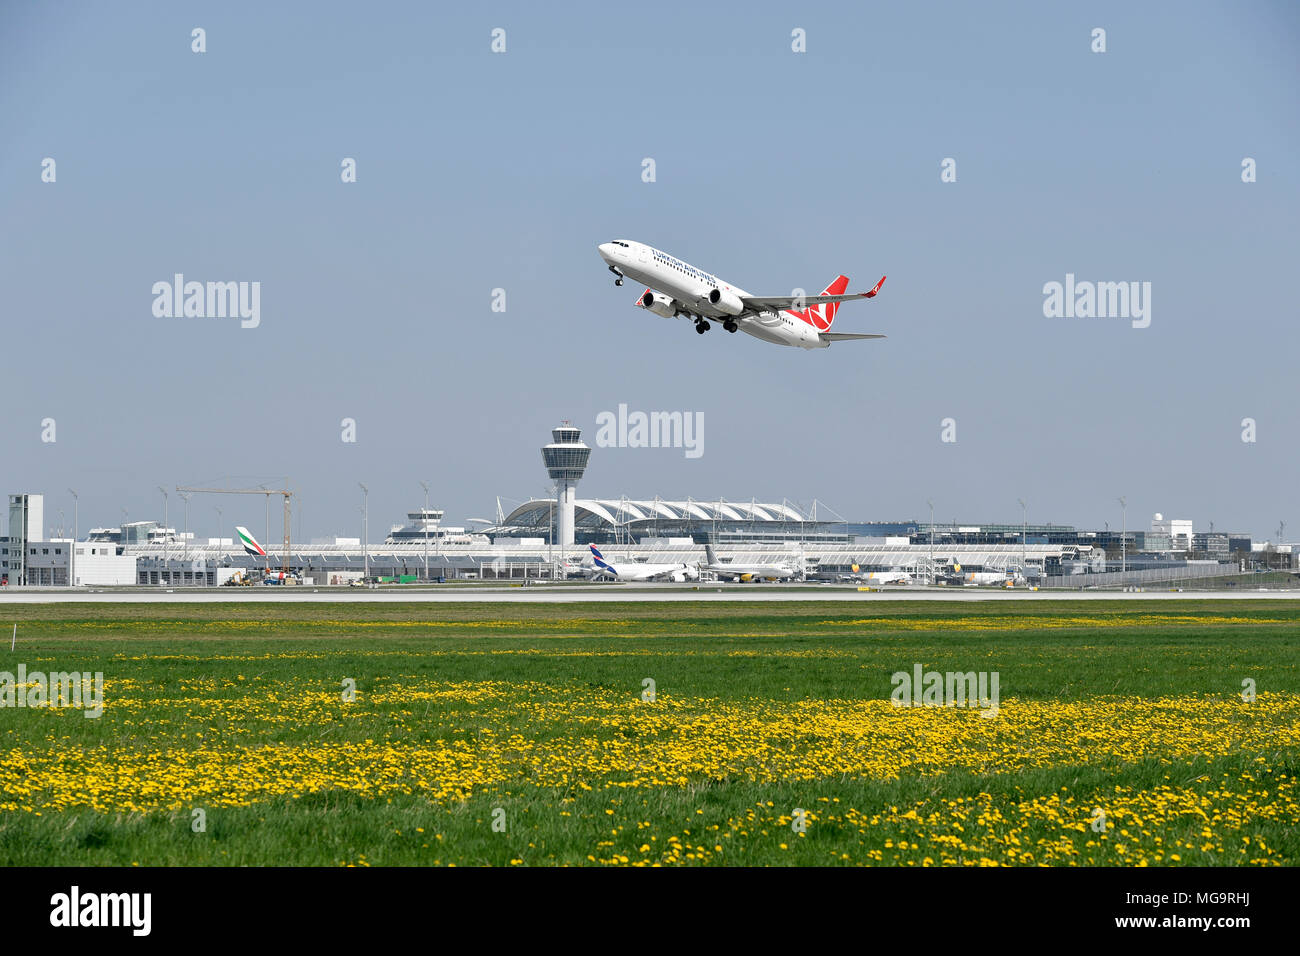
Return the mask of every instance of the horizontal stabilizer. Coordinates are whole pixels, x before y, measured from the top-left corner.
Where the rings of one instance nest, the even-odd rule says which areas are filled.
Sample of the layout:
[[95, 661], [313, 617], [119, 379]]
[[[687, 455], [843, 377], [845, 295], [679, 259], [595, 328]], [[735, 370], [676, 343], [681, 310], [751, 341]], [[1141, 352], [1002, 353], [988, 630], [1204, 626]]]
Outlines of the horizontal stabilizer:
[[883, 339], [887, 336], [879, 334], [842, 333], [824, 332], [819, 334], [820, 341], [829, 342], [870, 339]]

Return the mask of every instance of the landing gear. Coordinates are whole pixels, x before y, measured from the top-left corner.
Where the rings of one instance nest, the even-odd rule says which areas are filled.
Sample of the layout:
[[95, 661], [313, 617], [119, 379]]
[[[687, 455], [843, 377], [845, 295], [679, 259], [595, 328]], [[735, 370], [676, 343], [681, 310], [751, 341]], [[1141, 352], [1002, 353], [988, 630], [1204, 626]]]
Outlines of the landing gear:
[[616, 277], [614, 281], [614, 284], [621, 287], [623, 284], [624, 274], [616, 267], [612, 265], [608, 267], [610, 272], [612, 272]]
[[733, 320], [729, 320], [724, 323], [725, 330], [729, 333], [734, 333], [737, 331], [738, 327], [737, 323]]
[[695, 330], [698, 334], [703, 334], [709, 330], [709, 323], [704, 321], [696, 323]]

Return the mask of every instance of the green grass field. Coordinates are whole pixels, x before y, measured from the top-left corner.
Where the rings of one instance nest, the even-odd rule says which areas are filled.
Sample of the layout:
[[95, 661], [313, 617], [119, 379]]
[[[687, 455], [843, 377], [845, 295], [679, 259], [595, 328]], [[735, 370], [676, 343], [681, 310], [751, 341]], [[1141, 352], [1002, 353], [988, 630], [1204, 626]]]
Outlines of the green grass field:
[[[950, 864], [1277, 865], [1300, 859], [1300, 607], [1291, 601], [1156, 602], [595, 604], [535, 605], [49, 605], [0, 607], [0, 634], [19, 624], [16, 650], [0, 650], [0, 670], [103, 672], [103, 717], [88, 720], [74, 707], [0, 707], [0, 863], [142, 865]], [[998, 708], [893, 705], [891, 674], [925, 671], [997, 673]]]

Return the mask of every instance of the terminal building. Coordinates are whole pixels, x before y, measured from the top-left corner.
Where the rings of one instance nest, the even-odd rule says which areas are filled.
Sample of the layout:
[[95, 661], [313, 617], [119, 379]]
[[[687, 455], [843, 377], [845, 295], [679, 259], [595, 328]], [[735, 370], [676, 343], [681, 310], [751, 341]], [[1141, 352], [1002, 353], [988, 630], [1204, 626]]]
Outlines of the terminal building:
[[[958, 566], [969, 572], [1019, 570], [1028, 578], [1047, 580], [1120, 569], [1119, 551], [1097, 545], [1028, 540], [994, 543], [963, 541], [937, 533], [932, 544], [925, 524], [917, 534], [879, 537], [851, 534], [842, 523], [799, 521], [799, 512], [782, 513], [772, 504], [701, 506], [695, 502], [651, 501], [649, 513], [633, 500], [574, 499], [576, 516], [606, 522], [612, 541], [602, 541], [602, 550], [611, 561], [703, 562], [705, 543], [715, 544], [720, 554], [739, 563], [778, 564], [800, 557], [810, 577], [899, 570], [923, 577], [945, 567]], [[542, 524], [512, 524], [511, 531], [536, 530], [538, 534], [467, 534], [443, 528], [428, 537], [406, 526], [391, 533], [383, 543], [365, 545], [356, 538], [294, 546], [287, 562], [305, 585], [345, 585], [361, 580], [367, 567], [372, 577], [402, 581], [470, 579], [548, 579], [566, 576], [584, 555], [581, 530], [574, 548], [564, 548], [550, 538]], [[153, 585], [186, 587], [221, 585], [236, 575], [287, 563], [273, 543], [266, 558], [250, 556], [229, 539], [179, 540], [153, 535], [133, 545], [104, 540], [76, 542], [74, 555], [71, 541], [27, 539], [25, 570], [11, 541], [0, 542], [11, 585], [64, 586], [74, 577], [80, 586]], [[1186, 555], [1128, 550], [1125, 558], [1128, 573], [1209, 575], [1223, 570], [1219, 560], [1189, 561]]]
[[[804, 514], [787, 502], [777, 503], [689, 497], [685, 500], [572, 498], [573, 519], [571, 544], [631, 544], [647, 539], [687, 539], [696, 544], [810, 542], [847, 544], [853, 536], [836, 527], [843, 522], [819, 520]], [[495, 538], [537, 538], [564, 540], [564, 533], [555, 531], [558, 521], [556, 499], [533, 499], [514, 508], [499, 526], [487, 530]]]
[[[381, 580], [546, 579], [573, 575], [589, 544], [597, 544], [615, 562], [703, 563], [705, 544], [737, 563], [770, 565], [801, 561], [808, 577], [827, 579], [876, 571], [904, 571], [928, 581], [957, 566], [968, 572], [1015, 572], [1024, 578], [1045, 582], [1114, 584], [1221, 575], [1245, 566], [1253, 548], [1249, 535], [1195, 531], [1191, 522], [1155, 516], [1148, 531], [1085, 531], [1057, 524], [967, 524], [911, 521], [850, 522], [816, 502], [805, 508], [794, 503], [705, 495], [681, 499], [577, 496], [592, 454], [576, 427], [566, 421], [551, 431], [552, 440], [541, 448], [542, 462], [557, 491], [554, 497], [527, 500], [506, 514], [498, 508], [496, 523], [475, 531], [442, 525], [442, 509], [416, 508], [377, 545], [346, 537], [294, 546], [287, 557], [269, 540], [266, 557], [250, 555], [229, 537], [200, 540], [155, 521], [133, 521], [116, 528], [93, 528], [84, 542], [46, 535], [41, 494], [10, 494], [7, 534], [0, 538], [0, 584], [11, 586], [219, 586], [236, 577], [261, 579], [257, 571], [288, 565], [297, 581], [316, 587], [359, 582], [366, 573]], [[1278, 567], [1300, 556], [1300, 549], [1274, 549], [1268, 552]]]
[[17, 494], [9, 496], [9, 515], [6, 535], [0, 537], [0, 586], [62, 587], [88, 585], [117, 586], [137, 583], [137, 557], [126, 553], [126, 548], [114, 542], [88, 540], [80, 543], [63, 536], [47, 537], [44, 528], [44, 500], [41, 494]]

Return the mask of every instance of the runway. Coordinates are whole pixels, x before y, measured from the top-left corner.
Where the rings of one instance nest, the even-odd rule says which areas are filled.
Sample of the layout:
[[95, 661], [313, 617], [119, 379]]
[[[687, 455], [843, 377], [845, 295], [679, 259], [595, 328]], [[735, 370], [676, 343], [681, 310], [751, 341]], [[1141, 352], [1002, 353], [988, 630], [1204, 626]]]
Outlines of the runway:
[[111, 604], [253, 604], [262, 602], [284, 604], [337, 603], [359, 604], [444, 603], [521, 604], [605, 603], [758, 602], [888, 602], [911, 601], [961, 602], [1157, 601], [1202, 600], [1300, 600], [1300, 589], [1265, 591], [1154, 591], [1132, 592], [1098, 591], [1017, 591], [973, 589], [918, 588], [865, 591], [841, 587], [780, 589], [749, 585], [685, 587], [676, 585], [638, 586], [605, 585], [594, 587], [463, 588], [406, 590], [231, 588], [200, 590], [143, 590], [68, 592], [48, 590], [19, 590], [0, 593], [0, 608], [9, 605], [106, 603]]

